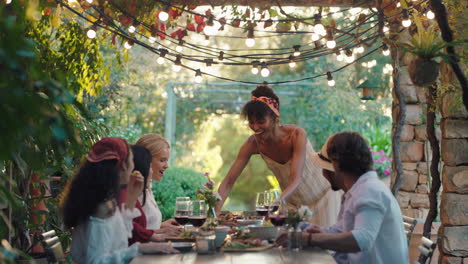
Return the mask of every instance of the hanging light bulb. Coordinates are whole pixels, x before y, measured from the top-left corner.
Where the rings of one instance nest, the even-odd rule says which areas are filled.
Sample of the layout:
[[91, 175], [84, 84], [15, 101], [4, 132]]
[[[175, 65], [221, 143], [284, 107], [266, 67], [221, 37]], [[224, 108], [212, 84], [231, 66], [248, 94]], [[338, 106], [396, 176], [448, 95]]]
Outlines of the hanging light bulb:
[[224, 52], [222, 51], [220, 51], [218, 58], [218, 62], [219, 64], [223, 64], [224, 58]]
[[426, 16], [428, 19], [432, 19], [431, 20], [435, 18], [435, 14], [430, 10], [428, 10], [427, 14], [426, 12]]
[[405, 27], [409, 27], [411, 25], [411, 21], [409, 17], [409, 14], [407, 9], [403, 9], [402, 17], [403, 15], [402, 25]]
[[181, 69], [181, 55], [177, 55], [176, 58], [176, 59], [172, 68], [174, 70], [172, 71], [179, 72]]
[[207, 73], [212, 74], [213, 69], [212, 68], [212, 64], [214, 63], [213, 59], [206, 59], [204, 60], [206, 67], [205, 65], [204, 72]]
[[382, 52], [384, 56], [386, 56], [390, 55], [390, 51], [387, 45], [387, 44], [384, 43], [382, 46], [382, 50], [383, 50]]
[[156, 39], [154, 36], [150, 36], [148, 40], [151, 44], [155, 43]]
[[344, 60], [344, 58], [340, 51], [338, 49], [335, 53], [337, 56], [337, 61], [339, 61], [340, 62]]
[[259, 71], [258, 67], [259, 63], [259, 61], [253, 61], [252, 64], [252, 68], [251, 70], [252, 74], [257, 75]]
[[389, 32], [389, 28], [386, 26], [383, 27], [383, 32], [385, 33]]
[[183, 48], [184, 41], [183, 40], [179, 40], [178, 45], [176, 47], [176, 51], [180, 53], [182, 52]]
[[92, 4], [93, 0], [86, 0], [86, 2], [89, 2], [87, 3]]
[[136, 27], [133, 25], [131, 25], [128, 29], [129, 33], [134, 33], [136, 31]]
[[134, 41], [132, 40], [127, 40], [124, 44], [124, 48], [127, 49], [127, 50], [132, 48], [134, 44]]
[[12, 0], [6, 0], [6, 4], [11, 4]]
[[253, 47], [255, 45], [254, 32], [252, 26], [250, 29], [249, 27], [247, 39], [245, 41], [246, 46], [249, 47]]
[[260, 72], [262, 77], [268, 77], [270, 75], [270, 71], [267, 66], [265, 62], [263, 62], [262, 65], [261, 70]]
[[212, 15], [210, 15], [207, 22], [205, 28], [204, 26], [203, 31], [206, 35], [211, 36], [216, 35], [218, 31], [218, 30], [214, 25], [214, 16]]
[[87, 37], [91, 39], [94, 39], [96, 36], [96, 31], [97, 29], [95, 25], [94, 25], [88, 29], [87, 33]]
[[324, 26], [321, 23], [321, 18], [319, 14], [314, 15], [314, 17], [315, 22], [314, 29], [315, 34], [321, 35], [324, 36], [326, 35], [326, 31]]
[[323, 45], [320, 40], [318, 40], [314, 42], [315, 48], [317, 50], [321, 48], [322, 48]]
[[302, 46], [298, 45], [294, 45], [296, 46], [293, 46], [294, 50], [293, 56], [296, 57], [300, 56], [301, 52], [300, 51], [300, 47]]
[[195, 82], [197, 83], [201, 83], [203, 80], [202, 74], [200, 69], [197, 69], [195, 75]]
[[327, 34], [327, 40], [326, 44], [327, 48], [332, 49], [336, 47], [336, 41], [334, 39], [332, 30], [329, 30]]
[[356, 52], [354, 53], [363, 53], [365, 50], [363, 46], [360, 46], [356, 47], [354, 51]]
[[168, 20], [169, 16], [168, 11], [167, 13], [168, 9], [167, 11], [168, 8], [166, 7], [165, 9], [160, 12], [158, 16], [159, 20], [163, 21], [163, 22]]
[[161, 49], [159, 50], [160, 52], [160, 57], [157, 58], [157, 63], [161, 65], [163, 64], [165, 60], [164, 59], [165, 55], [169, 52], [165, 49]]
[[291, 55], [289, 57], [289, 66], [290, 68], [294, 68], [296, 65], [296, 61], [295, 63], [294, 57], [295, 56]]
[[331, 87], [335, 86], [335, 81], [332, 76], [331, 73], [332, 72], [327, 72], [327, 75], [328, 85]]
[[350, 49], [346, 49], [345, 52], [346, 56], [345, 57], [345, 62], [350, 63], [354, 62], [354, 56], [351, 50]]

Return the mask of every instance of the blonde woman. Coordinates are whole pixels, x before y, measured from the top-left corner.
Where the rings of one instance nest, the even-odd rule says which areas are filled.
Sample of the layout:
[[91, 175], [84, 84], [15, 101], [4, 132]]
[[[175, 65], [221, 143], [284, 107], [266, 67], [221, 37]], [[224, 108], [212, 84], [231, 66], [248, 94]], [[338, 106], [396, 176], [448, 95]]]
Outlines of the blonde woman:
[[[143, 136], [137, 141], [135, 145], [143, 146], [151, 152], [152, 160], [151, 164], [152, 170], [152, 175], [150, 175], [146, 190], [146, 201], [143, 210], [147, 218], [147, 228], [155, 230], [158, 233], [163, 233], [171, 236], [174, 235], [178, 235], [181, 231], [180, 225], [173, 219], [162, 222], [162, 215], [157, 203], [154, 198], [154, 195], [152, 191], [152, 186], [151, 179], [160, 182], [164, 176], [165, 170], [169, 168], [169, 164], [168, 164], [170, 153], [170, 148], [169, 144], [165, 138], [155, 133], [151, 133]], [[143, 199], [143, 193], [139, 198], [141, 203]]]

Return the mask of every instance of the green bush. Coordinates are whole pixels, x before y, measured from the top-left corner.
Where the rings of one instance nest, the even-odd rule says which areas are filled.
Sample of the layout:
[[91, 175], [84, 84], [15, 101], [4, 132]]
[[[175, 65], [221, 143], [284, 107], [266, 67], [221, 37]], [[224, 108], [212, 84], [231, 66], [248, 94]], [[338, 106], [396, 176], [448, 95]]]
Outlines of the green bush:
[[153, 186], [152, 188], [154, 195], [162, 214], [163, 221], [173, 217], [175, 201], [176, 197], [187, 196], [194, 200], [198, 188], [202, 188], [203, 184], [207, 182], [207, 178], [203, 176], [203, 174], [188, 168], [174, 167], [167, 170], [161, 182], [153, 182]]

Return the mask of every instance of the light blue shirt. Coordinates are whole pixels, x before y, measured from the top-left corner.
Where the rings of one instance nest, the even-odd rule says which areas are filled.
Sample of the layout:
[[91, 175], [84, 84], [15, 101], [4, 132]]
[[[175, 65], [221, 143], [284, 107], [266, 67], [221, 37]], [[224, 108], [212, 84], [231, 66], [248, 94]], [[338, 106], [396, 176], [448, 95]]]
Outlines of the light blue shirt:
[[361, 251], [354, 253], [347, 253], [347, 259], [345, 263], [357, 263], [361, 264], [370, 263], [409, 263], [407, 243], [402, 218], [401, 211], [397, 201], [394, 197], [390, 190], [378, 177], [375, 171], [369, 171], [359, 177], [357, 181], [345, 195], [343, 206], [342, 218], [339, 222], [342, 226], [337, 228], [343, 232], [351, 232], [356, 240]]

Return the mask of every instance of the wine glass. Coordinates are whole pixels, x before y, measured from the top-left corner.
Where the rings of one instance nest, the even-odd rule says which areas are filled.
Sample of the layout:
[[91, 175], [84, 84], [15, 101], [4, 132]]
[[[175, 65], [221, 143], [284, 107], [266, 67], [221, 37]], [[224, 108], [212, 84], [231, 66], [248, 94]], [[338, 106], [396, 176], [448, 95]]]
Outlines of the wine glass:
[[184, 231], [185, 229], [185, 224], [189, 223], [190, 207], [190, 197], [176, 197], [176, 199], [174, 211], [174, 217], [175, 219], [179, 224], [184, 226]]
[[269, 218], [271, 222], [273, 225], [278, 227], [278, 229], [286, 223], [286, 220], [288, 216], [288, 210], [286, 202], [284, 200], [280, 200], [278, 204], [272, 204], [269, 208]]
[[190, 202], [190, 207], [189, 222], [195, 227], [201, 227], [204, 223], [206, 221], [207, 215], [207, 208], [206, 204], [204, 200], [195, 200]]
[[269, 193], [267, 192], [258, 192], [256, 195], [256, 211], [258, 215], [262, 216], [262, 219], [264, 219], [268, 214], [269, 197]]
[[[280, 196], [280, 192], [277, 190], [270, 190], [269, 193], [269, 198], [270, 202], [268, 207], [269, 211], [273, 210], [274, 211], [278, 210], [278, 206], [277, 201]], [[271, 208], [269, 207], [274, 206]], [[275, 203], [277, 204], [272, 204]]]

